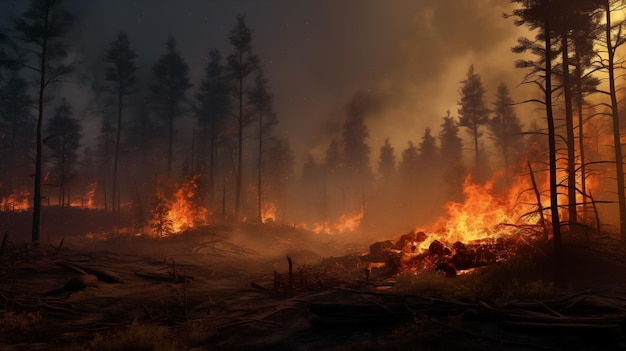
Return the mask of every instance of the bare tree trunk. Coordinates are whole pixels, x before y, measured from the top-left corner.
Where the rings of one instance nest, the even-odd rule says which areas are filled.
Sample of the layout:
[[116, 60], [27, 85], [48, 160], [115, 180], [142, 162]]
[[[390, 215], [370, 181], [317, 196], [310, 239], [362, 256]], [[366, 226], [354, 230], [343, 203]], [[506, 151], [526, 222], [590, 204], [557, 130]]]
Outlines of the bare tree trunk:
[[168, 148], [167, 171], [167, 175], [169, 179], [171, 176], [172, 161], [173, 153], [173, 145], [174, 123], [174, 107], [172, 106], [172, 102], [170, 102], [169, 110], [168, 123], [169, 134], [168, 139]]
[[[118, 165], [119, 157], [119, 152], [121, 135], [122, 123], [122, 114], [123, 108], [122, 103], [123, 98], [121, 90], [121, 86], [118, 86], [118, 114], [117, 127], [116, 140], [114, 160], [113, 175], [112, 186], [112, 215], [115, 216], [116, 210], [115, 202], [117, 197], [119, 199], [119, 192], [117, 182]], [[119, 214], [119, 205], [117, 208]]]
[[242, 175], [243, 151], [242, 153], [243, 145], [243, 78], [240, 77], [239, 82], [239, 105], [238, 128], [238, 155], [237, 159], [238, 161], [237, 168], [235, 210], [235, 220], [238, 221], [240, 220], [240, 205], [242, 198]]
[[611, 35], [611, 23], [610, 0], [605, 0], [606, 26], [606, 42], [608, 54], [608, 69], [610, 89], [611, 104], [613, 127], [614, 150], [615, 154], [616, 172], [617, 188], [618, 202], [620, 217], [620, 231], [623, 239], [626, 239], [626, 205], [624, 187], [624, 175], [623, 162], [622, 147], [620, 139], [620, 128], [618, 104], [616, 94], [614, 65], [615, 55], [615, 49], [612, 42]]
[[[578, 123], [579, 151], [580, 165], [581, 192], [586, 196], [587, 192], [586, 187], [586, 168], [585, 161], [584, 132], [583, 123], [584, 125], [583, 114], [583, 96], [582, 87], [583, 83], [581, 62], [580, 59], [580, 55], [576, 55], [577, 57], [575, 64], [576, 74], [578, 81], [577, 101]], [[585, 218], [588, 211], [587, 201], [584, 200], [582, 208], [582, 217]]]
[[257, 203], [258, 211], [258, 218], [260, 223], [263, 223], [262, 212], [262, 161], [263, 139], [263, 113], [260, 113], [259, 118], [259, 136], [258, 165], [258, 205]]
[[544, 16], [545, 58], [545, 68], [546, 72], [545, 83], [545, 94], [546, 114], [548, 126], [549, 150], [549, 167], [551, 211], [551, 215], [553, 236], [555, 253], [559, 254], [562, 249], [562, 243], [558, 203], [556, 156], [556, 148], [555, 127], [552, 106], [552, 61], [551, 48], [552, 44], [550, 35], [551, 31], [550, 26], [550, 9], [546, 9]]
[[567, 181], [568, 203], [568, 221], [571, 225], [577, 222], [576, 199], [576, 173], [575, 150], [575, 142], [573, 122], [572, 103], [569, 64], [569, 56], [568, 33], [567, 27], [563, 26], [561, 35], [562, 49], [561, 47], [563, 72], [562, 75], [565, 106], [566, 123], [567, 145], [567, 173], [568, 177]]
[[[46, 82], [46, 73], [47, 41], [47, 37], [44, 37], [41, 54], [40, 65], [38, 112], [38, 116], [36, 132], [36, 147], [35, 170], [34, 196], [33, 203], [32, 239], [33, 244], [35, 247], [39, 247], [41, 214], [41, 187], [42, 173], [43, 143], [42, 133], [44, 113], [43, 113]], [[47, 28], [48, 24], [48, 12], [46, 12], [45, 28]]]

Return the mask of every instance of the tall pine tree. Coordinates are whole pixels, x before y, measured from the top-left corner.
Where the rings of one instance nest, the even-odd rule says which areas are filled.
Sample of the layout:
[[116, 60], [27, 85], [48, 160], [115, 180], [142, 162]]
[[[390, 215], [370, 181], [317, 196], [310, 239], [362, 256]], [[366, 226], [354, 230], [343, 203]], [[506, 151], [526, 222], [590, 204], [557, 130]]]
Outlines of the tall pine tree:
[[209, 61], [205, 69], [205, 76], [201, 83], [196, 98], [195, 114], [200, 130], [200, 134], [208, 143], [208, 197], [209, 209], [213, 209], [215, 205], [215, 192], [216, 166], [218, 163], [218, 139], [226, 127], [226, 121], [230, 108], [230, 95], [228, 78], [225, 73], [225, 68], [221, 62], [221, 57], [220, 52], [216, 49], [212, 49], [209, 54]]
[[458, 111], [459, 115], [459, 125], [466, 128], [471, 136], [474, 145], [475, 161], [475, 166], [474, 173], [478, 181], [482, 180], [481, 170], [483, 166], [481, 163], [479, 145], [479, 140], [483, 133], [481, 127], [485, 126], [488, 122], [488, 117], [489, 111], [486, 107], [484, 99], [485, 90], [483, 87], [481, 79], [479, 75], [475, 73], [473, 64], [468, 69], [467, 78], [461, 82], [461, 99], [459, 103], [460, 107]]
[[32, 0], [26, 12], [16, 20], [15, 28], [25, 46], [25, 50], [30, 56], [34, 63], [27, 62], [22, 64], [36, 73], [38, 89], [37, 99], [38, 103], [38, 112], [36, 132], [35, 174], [33, 202], [32, 240], [35, 246], [39, 245], [41, 217], [41, 186], [42, 176], [43, 142], [44, 103], [46, 96], [46, 90], [50, 84], [59, 82], [60, 78], [70, 73], [72, 69], [65, 62], [67, 55], [61, 40], [69, 31], [74, 21], [74, 17], [64, 8], [62, 0]]
[[159, 59], [153, 69], [154, 75], [156, 79], [156, 83], [152, 85], [152, 89], [157, 105], [161, 107], [162, 115], [166, 122], [168, 134], [167, 169], [167, 177], [171, 176], [173, 157], [173, 147], [175, 130], [174, 123], [175, 119], [185, 112], [183, 105], [186, 100], [186, 92], [191, 86], [188, 75], [189, 68], [177, 50], [176, 46], [176, 42], [173, 37], [169, 37], [166, 43], [167, 52]]
[[240, 211], [243, 198], [242, 179], [243, 181], [243, 134], [247, 116], [244, 108], [245, 104], [244, 100], [246, 96], [246, 88], [245, 84], [248, 77], [258, 69], [259, 64], [259, 60], [252, 50], [252, 40], [251, 31], [246, 24], [246, 16], [242, 14], [236, 16], [237, 23], [231, 32], [229, 39], [235, 51], [228, 58], [228, 67], [236, 83], [235, 97], [238, 104], [238, 110], [236, 115], [237, 131], [237, 163], [235, 209], [235, 219], [240, 221]]
[[[115, 151], [113, 164], [112, 191], [111, 199], [112, 203], [112, 213], [115, 214], [116, 208], [116, 203], [119, 203], [119, 187], [117, 183], [118, 177], [118, 167], [123, 117], [123, 113], [125, 105], [125, 99], [131, 94], [131, 90], [135, 82], [135, 74], [136, 68], [134, 62], [136, 56], [135, 52], [131, 49], [128, 37], [125, 32], [120, 32], [117, 36], [116, 40], [111, 43], [107, 55], [106, 80], [111, 82], [111, 90], [115, 97], [115, 101], [117, 108], [117, 119], [115, 145]], [[118, 210], [118, 220], [119, 218], [119, 207]]]

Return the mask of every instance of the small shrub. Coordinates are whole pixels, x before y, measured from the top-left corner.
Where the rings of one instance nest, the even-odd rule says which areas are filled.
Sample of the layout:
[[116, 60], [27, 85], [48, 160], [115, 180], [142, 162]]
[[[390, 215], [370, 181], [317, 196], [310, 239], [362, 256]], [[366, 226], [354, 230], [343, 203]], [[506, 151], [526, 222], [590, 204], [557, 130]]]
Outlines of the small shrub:
[[13, 311], [5, 311], [0, 316], [0, 329], [6, 332], [10, 331], [12, 332], [16, 331], [25, 332], [33, 326], [38, 323], [42, 320], [41, 314], [38, 312], [22, 312], [18, 314]]

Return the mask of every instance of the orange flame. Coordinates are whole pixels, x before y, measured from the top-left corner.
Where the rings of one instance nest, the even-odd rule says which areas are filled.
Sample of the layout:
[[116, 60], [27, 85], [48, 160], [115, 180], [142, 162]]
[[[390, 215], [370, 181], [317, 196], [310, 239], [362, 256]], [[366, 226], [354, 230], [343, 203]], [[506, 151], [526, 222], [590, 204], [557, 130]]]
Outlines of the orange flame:
[[199, 174], [197, 174], [183, 182], [174, 195], [175, 199], [172, 203], [167, 218], [171, 221], [173, 231], [176, 233], [183, 231], [187, 229], [207, 224], [207, 220], [208, 212], [206, 208], [199, 205], [193, 201], [198, 189], [197, 180], [199, 178]]
[[503, 200], [495, 197], [493, 194], [493, 180], [488, 181], [485, 185], [474, 184], [468, 177], [464, 184], [464, 191], [466, 198], [464, 203], [449, 202], [446, 206], [449, 217], [444, 224], [445, 232], [447, 235], [446, 242], [452, 242], [461, 241], [466, 242], [478, 240], [492, 239], [503, 234], [501, 231], [494, 231], [500, 224], [507, 223], [515, 223], [517, 219], [512, 216], [513, 212], [510, 205]]
[[342, 215], [333, 223], [325, 221], [315, 223], [311, 226], [305, 223], [300, 224], [298, 227], [302, 229], [311, 231], [317, 234], [326, 234], [330, 235], [348, 233], [356, 231], [360, 226], [365, 214], [365, 206], [362, 206], [359, 210], [352, 213], [347, 213]]
[[0, 198], [0, 211], [27, 211], [30, 207], [30, 193], [26, 191], [23, 191], [17, 194], [11, 194], [5, 197]]
[[263, 224], [264, 223], [272, 223], [276, 221], [277, 217], [277, 205], [271, 202], [267, 202], [262, 205], [261, 216]]

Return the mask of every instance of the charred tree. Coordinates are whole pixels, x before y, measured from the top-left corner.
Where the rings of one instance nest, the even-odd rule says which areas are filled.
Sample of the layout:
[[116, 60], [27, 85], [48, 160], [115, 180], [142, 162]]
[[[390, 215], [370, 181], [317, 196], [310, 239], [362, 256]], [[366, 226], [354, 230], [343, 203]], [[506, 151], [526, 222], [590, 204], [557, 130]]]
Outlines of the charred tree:
[[264, 76], [263, 71], [259, 68], [252, 90], [248, 92], [248, 98], [253, 112], [258, 118], [258, 150], [257, 189], [257, 216], [260, 223], [262, 223], [263, 189], [263, 181], [264, 147], [266, 139], [270, 138], [272, 129], [278, 122], [277, 116], [273, 109], [273, 96], [269, 91], [268, 81]]
[[[115, 215], [116, 209], [116, 199], [119, 201], [118, 171], [119, 156], [123, 117], [124, 101], [131, 93], [131, 89], [135, 82], [135, 74], [136, 68], [134, 62], [136, 56], [135, 52], [131, 49], [128, 37], [125, 32], [120, 32], [117, 36], [116, 40], [111, 43], [107, 55], [107, 60], [108, 66], [105, 72], [107, 81], [111, 82], [112, 88], [112, 92], [116, 98], [117, 112], [117, 120], [115, 142], [115, 151], [113, 163], [113, 171], [111, 195], [112, 210], [112, 214]], [[119, 208], [117, 208], [119, 222]]]
[[[592, 76], [589, 70], [592, 66], [592, 61], [595, 57], [597, 53], [594, 48], [595, 41], [601, 29], [598, 19], [599, 15], [594, 15], [582, 25], [576, 28], [572, 33], [573, 57], [574, 72], [573, 77], [574, 101], [576, 108], [578, 123], [578, 144], [580, 183], [580, 192], [587, 195], [587, 163], [586, 150], [584, 141], [585, 130], [584, 107], [586, 103], [585, 97], [591, 93], [596, 91], [600, 81], [597, 77]], [[583, 217], [586, 217], [587, 212], [587, 201], [584, 201], [582, 208]]]
[[47, 129], [46, 145], [50, 151], [49, 157], [53, 172], [58, 175], [59, 184], [59, 207], [70, 206], [69, 195], [69, 181], [76, 176], [78, 161], [78, 150], [80, 146], [80, 140], [82, 137], [82, 127], [79, 120], [73, 117], [73, 110], [68, 101], [63, 99], [62, 103], [56, 108], [53, 116], [50, 120]]
[[542, 103], [545, 107], [548, 127], [549, 169], [550, 198], [551, 204], [550, 209], [555, 253], [559, 254], [562, 250], [562, 241], [560, 223], [560, 218], [558, 210], [557, 172], [556, 139], [552, 95], [553, 91], [552, 78], [552, 63], [555, 58], [552, 37], [553, 13], [556, 9], [552, 0], [511, 0], [511, 2], [521, 4], [522, 8], [513, 11], [512, 15], [517, 17], [514, 24], [518, 26], [525, 25], [532, 29], [540, 29], [535, 41], [524, 38], [518, 39], [518, 46], [514, 47], [513, 51], [519, 53], [530, 51], [539, 57], [539, 61], [519, 61], [515, 63], [518, 68], [530, 68], [531, 72], [527, 76], [525, 82], [539, 86], [544, 96], [543, 101], [535, 100], [530, 101]]
[[61, 39], [68, 33], [74, 21], [74, 17], [64, 8], [62, 0], [32, 0], [26, 12], [16, 21], [15, 28], [20, 36], [20, 40], [25, 46], [24, 50], [31, 54], [34, 63], [24, 62], [23, 66], [28, 68], [37, 74], [38, 94], [37, 93], [38, 111], [36, 134], [35, 175], [34, 183], [33, 204], [32, 240], [35, 245], [39, 245], [41, 213], [41, 193], [43, 146], [43, 137], [44, 105], [47, 87], [53, 83], [57, 83], [61, 77], [70, 73], [72, 68], [64, 63], [67, 54], [63, 47]]
[[607, 71], [609, 78], [609, 91], [607, 92], [610, 98], [610, 104], [613, 126], [613, 137], [616, 169], [617, 191], [620, 220], [620, 231], [623, 239], [626, 239], [626, 203], [624, 185], [625, 187], [622, 146], [620, 138], [620, 124], [619, 109], [617, 97], [616, 77], [615, 72], [616, 56], [616, 52], [619, 47], [626, 42], [626, 38], [623, 36], [624, 22], [613, 23], [612, 12], [614, 10], [611, 6], [613, 2], [618, 3], [618, 1], [604, 0], [603, 5], [605, 16], [605, 22], [604, 37], [607, 53], [607, 59], [602, 63], [602, 67]]
[[212, 49], [209, 54], [210, 59], [205, 70], [205, 76], [199, 88], [199, 91], [196, 97], [197, 104], [195, 108], [196, 119], [200, 128], [200, 134], [204, 136], [208, 141], [208, 198], [209, 208], [212, 209], [215, 205], [215, 189], [216, 169], [218, 162], [218, 139], [223, 132], [226, 126], [226, 118], [230, 109], [229, 94], [229, 83], [225, 73], [225, 67], [222, 65], [220, 52], [216, 49]]
[[228, 58], [228, 67], [236, 83], [235, 98], [238, 104], [238, 111], [235, 117], [237, 126], [237, 161], [235, 205], [235, 220], [239, 221], [241, 204], [243, 197], [242, 181], [243, 177], [243, 137], [244, 126], [248, 123], [247, 118], [244, 101], [246, 93], [245, 83], [248, 77], [258, 69], [259, 63], [258, 57], [252, 51], [252, 44], [251, 30], [246, 26], [245, 15], [241, 14], [236, 17], [237, 22], [229, 37], [230, 42], [235, 51]]
[[576, 180], [576, 146], [574, 129], [573, 108], [573, 90], [570, 54], [572, 50], [570, 44], [574, 32], [581, 27], [584, 28], [593, 17], [591, 13], [597, 9], [599, 5], [597, 0], [552, 0], [556, 3], [552, 13], [554, 25], [554, 35], [560, 39], [561, 70], [559, 77], [562, 83], [563, 94], [565, 109], [566, 132], [567, 138], [567, 182], [568, 204], [568, 221], [571, 225], [577, 223], [577, 206], [576, 195], [577, 191]]

